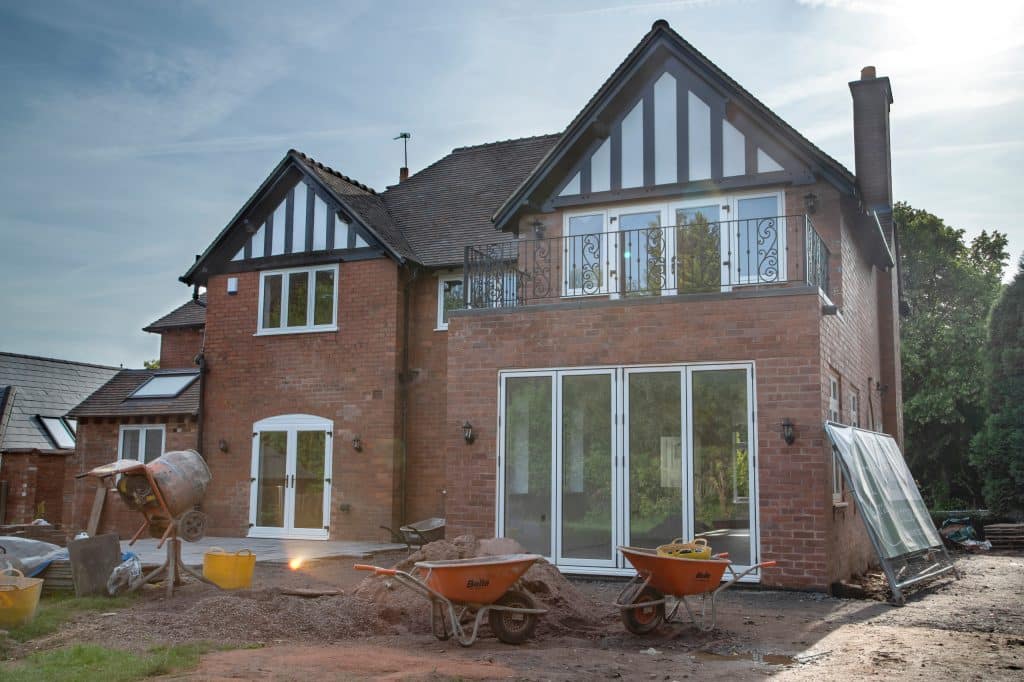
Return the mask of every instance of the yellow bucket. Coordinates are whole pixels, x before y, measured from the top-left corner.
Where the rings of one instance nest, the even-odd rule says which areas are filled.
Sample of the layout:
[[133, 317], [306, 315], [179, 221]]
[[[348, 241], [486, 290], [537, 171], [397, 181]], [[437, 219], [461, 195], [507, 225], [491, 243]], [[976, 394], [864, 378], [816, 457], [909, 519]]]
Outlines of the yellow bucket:
[[711, 558], [711, 548], [708, 544], [706, 539], [699, 538], [690, 543], [683, 542], [682, 538], [677, 538], [668, 544], [659, 546], [656, 553], [660, 556], [666, 556], [689, 559], [706, 560]]
[[242, 589], [251, 587], [256, 558], [252, 551], [248, 549], [242, 549], [232, 554], [221, 548], [213, 547], [204, 554], [203, 575], [212, 582], [222, 589]]
[[11, 568], [0, 571], [0, 629], [9, 629], [30, 623], [34, 618], [39, 602], [43, 580], [38, 578], [26, 578], [21, 571]]

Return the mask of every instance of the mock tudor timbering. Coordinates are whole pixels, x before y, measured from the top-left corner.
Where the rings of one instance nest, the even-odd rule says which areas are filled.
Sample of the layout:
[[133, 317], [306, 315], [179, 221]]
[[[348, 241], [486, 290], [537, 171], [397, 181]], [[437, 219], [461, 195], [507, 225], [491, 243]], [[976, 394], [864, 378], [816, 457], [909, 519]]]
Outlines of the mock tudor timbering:
[[[780, 565], [755, 577], [766, 585], [818, 590], [867, 566], [873, 554], [849, 494], [834, 483], [832, 456], [821, 425], [832, 409], [842, 420], [902, 436], [895, 276], [884, 257], [890, 240], [889, 81], [870, 72], [850, 85], [855, 107], [856, 176], [793, 129], [659, 20], [562, 133], [461, 148], [380, 193], [292, 149], [181, 279], [207, 292], [146, 328], [162, 335], [161, 370], [189, 368], [203, 375], [186, 393], [145, 410], [124, 392], [142, 376], [127, 370], [78, 408], [87, 425], [75, 462], [80, 468], [116, 454], [125, 429], [161, 426], [168, 447], [199, 447], [214, 474], [205, 505], [212, 534], [387, 540], [381, 528], [438, 515], [447, 519], [449, 533], [508, 534], [570, 572], [624, 574], [615, 545], [697, 534], [730, 551], [738, 564], [775, 559]], [[524, 244], [564, 267], [574, 256], [579, 224], [594, 227], [584, 236], [597, 257], [590, 275], [604, 284], [591, 292], [571, 283], [575, 271], [551, 280], [547, 299], [531, 302], [523, 291], [539, 275], [522, 256]], [[713, 268], [698, 294], [682, 287], [684, 246], [699, 242]], [[739, 249], [775, 260], [783, 275], [733, 275]], [[637, 260], [662, 283], [633, 291], [606, 283]], [[468, 283], [469, 252], [489, 254], [494, 273]], [[625, 223], [641, 225], [645, 240], [621, 242]], [[746, 219], [760, 231], [734, 237], [723, 230]], [[472, 287], [506, 288], [510, 295], [484, 300]], [[783, 422], [792, 424], [792, 443], [781, 436]], [[123, 520], [115, 508], [111, 523], [123, 532]]]

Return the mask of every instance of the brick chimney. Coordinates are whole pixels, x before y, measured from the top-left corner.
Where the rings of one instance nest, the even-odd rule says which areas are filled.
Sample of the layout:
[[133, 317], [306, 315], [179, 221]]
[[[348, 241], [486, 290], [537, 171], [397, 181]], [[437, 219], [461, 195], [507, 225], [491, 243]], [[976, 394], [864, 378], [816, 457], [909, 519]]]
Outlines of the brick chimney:
[[875, 66], [865, 66], [861, 71], [860, 79], [849, 83], [853, 101], [854, 123], [855, 167], [857, 181], [865, 206], [869, 210], [888, 212], [892, 205], [892, 191], [889, 111], [893, 100], [888, 77], [877, 78]]
[[399, 181], [400, 183], [408, 179], [409, 175], [409, 171], [408, 167], [404, 166], [400, 168]]

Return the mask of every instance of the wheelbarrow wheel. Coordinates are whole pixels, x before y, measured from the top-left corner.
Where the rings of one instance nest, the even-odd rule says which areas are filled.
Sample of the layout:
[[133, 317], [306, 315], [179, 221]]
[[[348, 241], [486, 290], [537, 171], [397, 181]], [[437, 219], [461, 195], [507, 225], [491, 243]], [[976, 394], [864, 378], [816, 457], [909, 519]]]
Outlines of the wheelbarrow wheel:
[[[488, 613], [489, 625], [499, 640], [505, 643], [517, 645], [526, 641], [533, 635], [537, 622], [537, 615], [533, 614], [491, 609]], [[536, 603], [531, 595], [523, 591], [510, 589], [499, 599], [494, 604], [519, 609], [537, 609]]]
[[[624, 608], [621, 612], [622, 621], [627, 630], [634, 634], [641, 635], [649, 634], [658, 628], [664, 620], [665, 614], [665, 606], [663, 602], [654, 605], [632, 608]], [[651, 587], [645, 587], [633, 601], [638, 603], [662, 600], [664, 597], [661, 592]]]

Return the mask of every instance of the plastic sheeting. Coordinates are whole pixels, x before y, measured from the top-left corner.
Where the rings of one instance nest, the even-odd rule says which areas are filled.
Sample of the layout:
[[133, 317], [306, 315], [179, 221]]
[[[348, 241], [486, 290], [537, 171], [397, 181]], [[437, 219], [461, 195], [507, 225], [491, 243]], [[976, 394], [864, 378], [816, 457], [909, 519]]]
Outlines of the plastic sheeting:
[[876, 549], [882, 559], [892, 559], [932, 548], [943, 548], [942, 541], [929, 515], [925, 504], [897, 444], [891, 436], [828, 422], [824, 427], [837, 450], [848, 482], [852, 488], [859, 510], [876, 541]]

